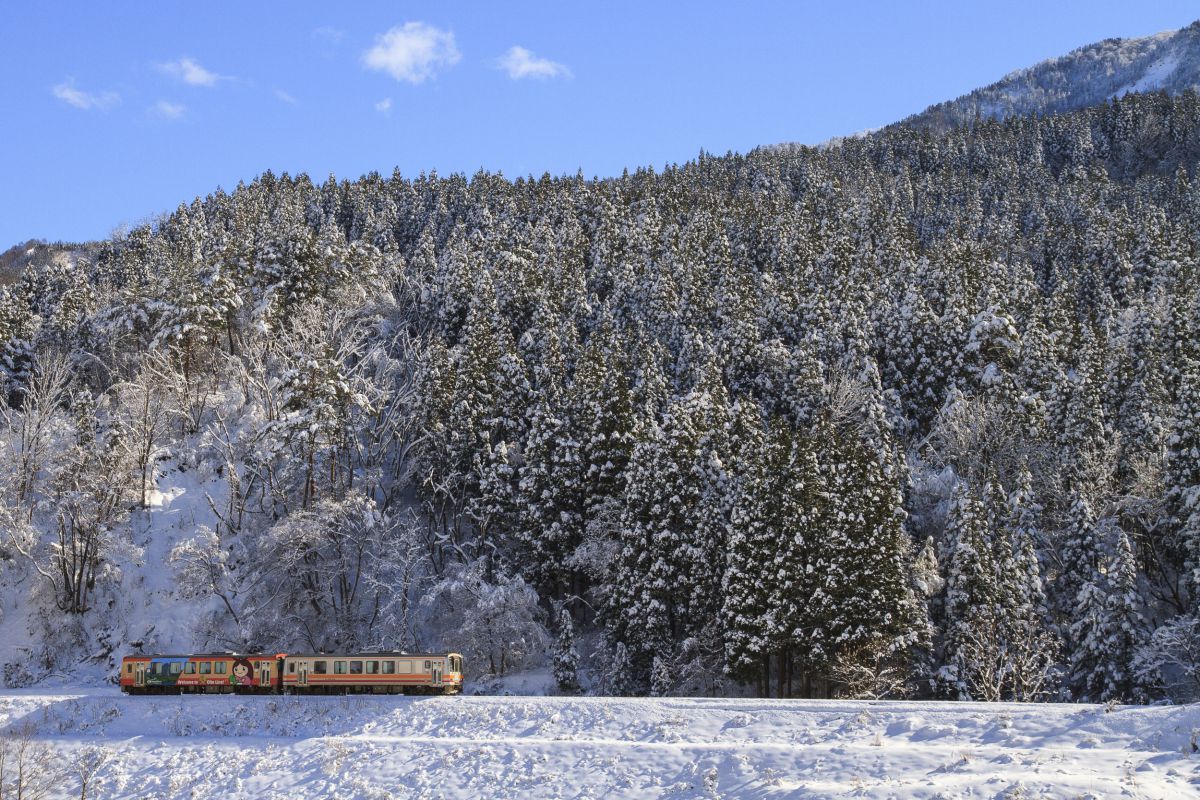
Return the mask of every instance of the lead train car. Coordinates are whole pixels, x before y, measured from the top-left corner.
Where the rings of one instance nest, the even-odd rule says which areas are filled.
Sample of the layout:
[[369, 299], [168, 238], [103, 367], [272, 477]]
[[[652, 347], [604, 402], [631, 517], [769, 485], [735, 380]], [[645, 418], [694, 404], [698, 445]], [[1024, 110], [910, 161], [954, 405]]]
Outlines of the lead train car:
[[390, 694], [401, 693], [430, 693], [456, 694], [461, 692], [463, 680], [463, 657], [456, 653], [431, 653], [418, 654], [387, 651], [349, 654], [289, 654], [284, 658], [283, 685], [285, 693], [316, 694], [372, 693]]
[[384, 694], [435, 693], [452, 694], [461, 693], [463, 680], [463, 659], [458, 653], [414, 654], [389, 651], [371, 653], [263, 654], [212, 653], [208, 654], [127, 656], [123, 658], [119, 678], [120, 689], [129, 694], [230, 693], [247, 694], [332, 694], [373, 693]]

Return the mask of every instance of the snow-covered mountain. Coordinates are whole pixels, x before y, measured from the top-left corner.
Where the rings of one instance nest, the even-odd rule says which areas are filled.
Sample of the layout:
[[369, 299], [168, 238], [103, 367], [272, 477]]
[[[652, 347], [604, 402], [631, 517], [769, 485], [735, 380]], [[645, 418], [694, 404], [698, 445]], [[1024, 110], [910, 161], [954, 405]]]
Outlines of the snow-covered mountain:
[[940, 103], [904, 120], [899, 124], [942, 130], [980, 118], [997, 118], [1034, 113], [1054, 113], [1084, 108], [1132, 92], [1163, 90], [1173, 94], [1200, 87], [1200, 24], [1200, 19], [1184, 28], [1141, 38], [1111, 38], [1079, 48], [1069, 53], [1008, 74], [998, 81], [953, 100]]

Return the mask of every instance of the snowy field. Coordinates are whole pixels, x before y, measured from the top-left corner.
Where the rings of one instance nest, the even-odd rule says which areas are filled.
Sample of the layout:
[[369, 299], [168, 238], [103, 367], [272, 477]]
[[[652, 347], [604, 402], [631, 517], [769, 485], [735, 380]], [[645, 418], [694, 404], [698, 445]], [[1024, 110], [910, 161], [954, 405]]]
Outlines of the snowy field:
[[[67, 757], [89, 746], [102, 745], [114, 754], [99, 774], [94, 797], [113, 798], [475, 798], [956, 797], [1183, 798], [1200, 796], [1200, 756], [1192, 754], [1200, 731], [1200, 708], [819, 701], [510, 697], [384, 698], [203, 697], [127, 698], [108, 688], [77, 691], [11, 691], [0, 695], [0, 728], [31, 728], [36, 739]], [[78, 788], [65, 781], [60, 796], [78, 796]]]

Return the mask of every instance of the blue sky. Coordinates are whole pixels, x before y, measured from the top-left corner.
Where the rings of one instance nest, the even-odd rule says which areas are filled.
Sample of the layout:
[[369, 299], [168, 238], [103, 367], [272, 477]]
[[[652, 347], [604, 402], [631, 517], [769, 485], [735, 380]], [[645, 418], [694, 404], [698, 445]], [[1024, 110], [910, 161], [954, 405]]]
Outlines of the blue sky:
[[480, 2], [476, 3], [366, 2], [45, 2], [7, 0], [0, 10], [0, 107], [3, 117], [0, 249], [28, 238], [93, 239], [265, 171], [356, 177], [373, 169], [385, 174], [498, 170], [509, 176], [584, 172], [588, 177], [617, 174], [626, 167], [684, 162], [703, 149], [717, 154], [782, 141], [815, 142], [890, 122], [993, 81], [1009, 71], [1108, 36], [1140, 36], [1185, 25], [1200, 16], [1200, 5], [1190, 2], [786, 2]]

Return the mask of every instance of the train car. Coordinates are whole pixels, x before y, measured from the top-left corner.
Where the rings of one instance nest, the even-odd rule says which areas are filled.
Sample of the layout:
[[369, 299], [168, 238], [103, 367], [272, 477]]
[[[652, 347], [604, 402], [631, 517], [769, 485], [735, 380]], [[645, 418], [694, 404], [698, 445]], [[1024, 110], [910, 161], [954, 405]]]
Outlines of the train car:
[[457, 694], [463, 690], [463, 658], [458, 653], [410, 653], [387, 651], [387, 652], [288, 654], [283, 658], [282, 688], [284, 692], [300, 694], [335, 694], [358, 693], [394, 694]]
[[142, 655], [124, 656], [119, 678], [120, 689], [129, 694], [236, 693], [240, 694], [277, 693], [281, 690], [283, 655], [223, 653], [173, 655]]

